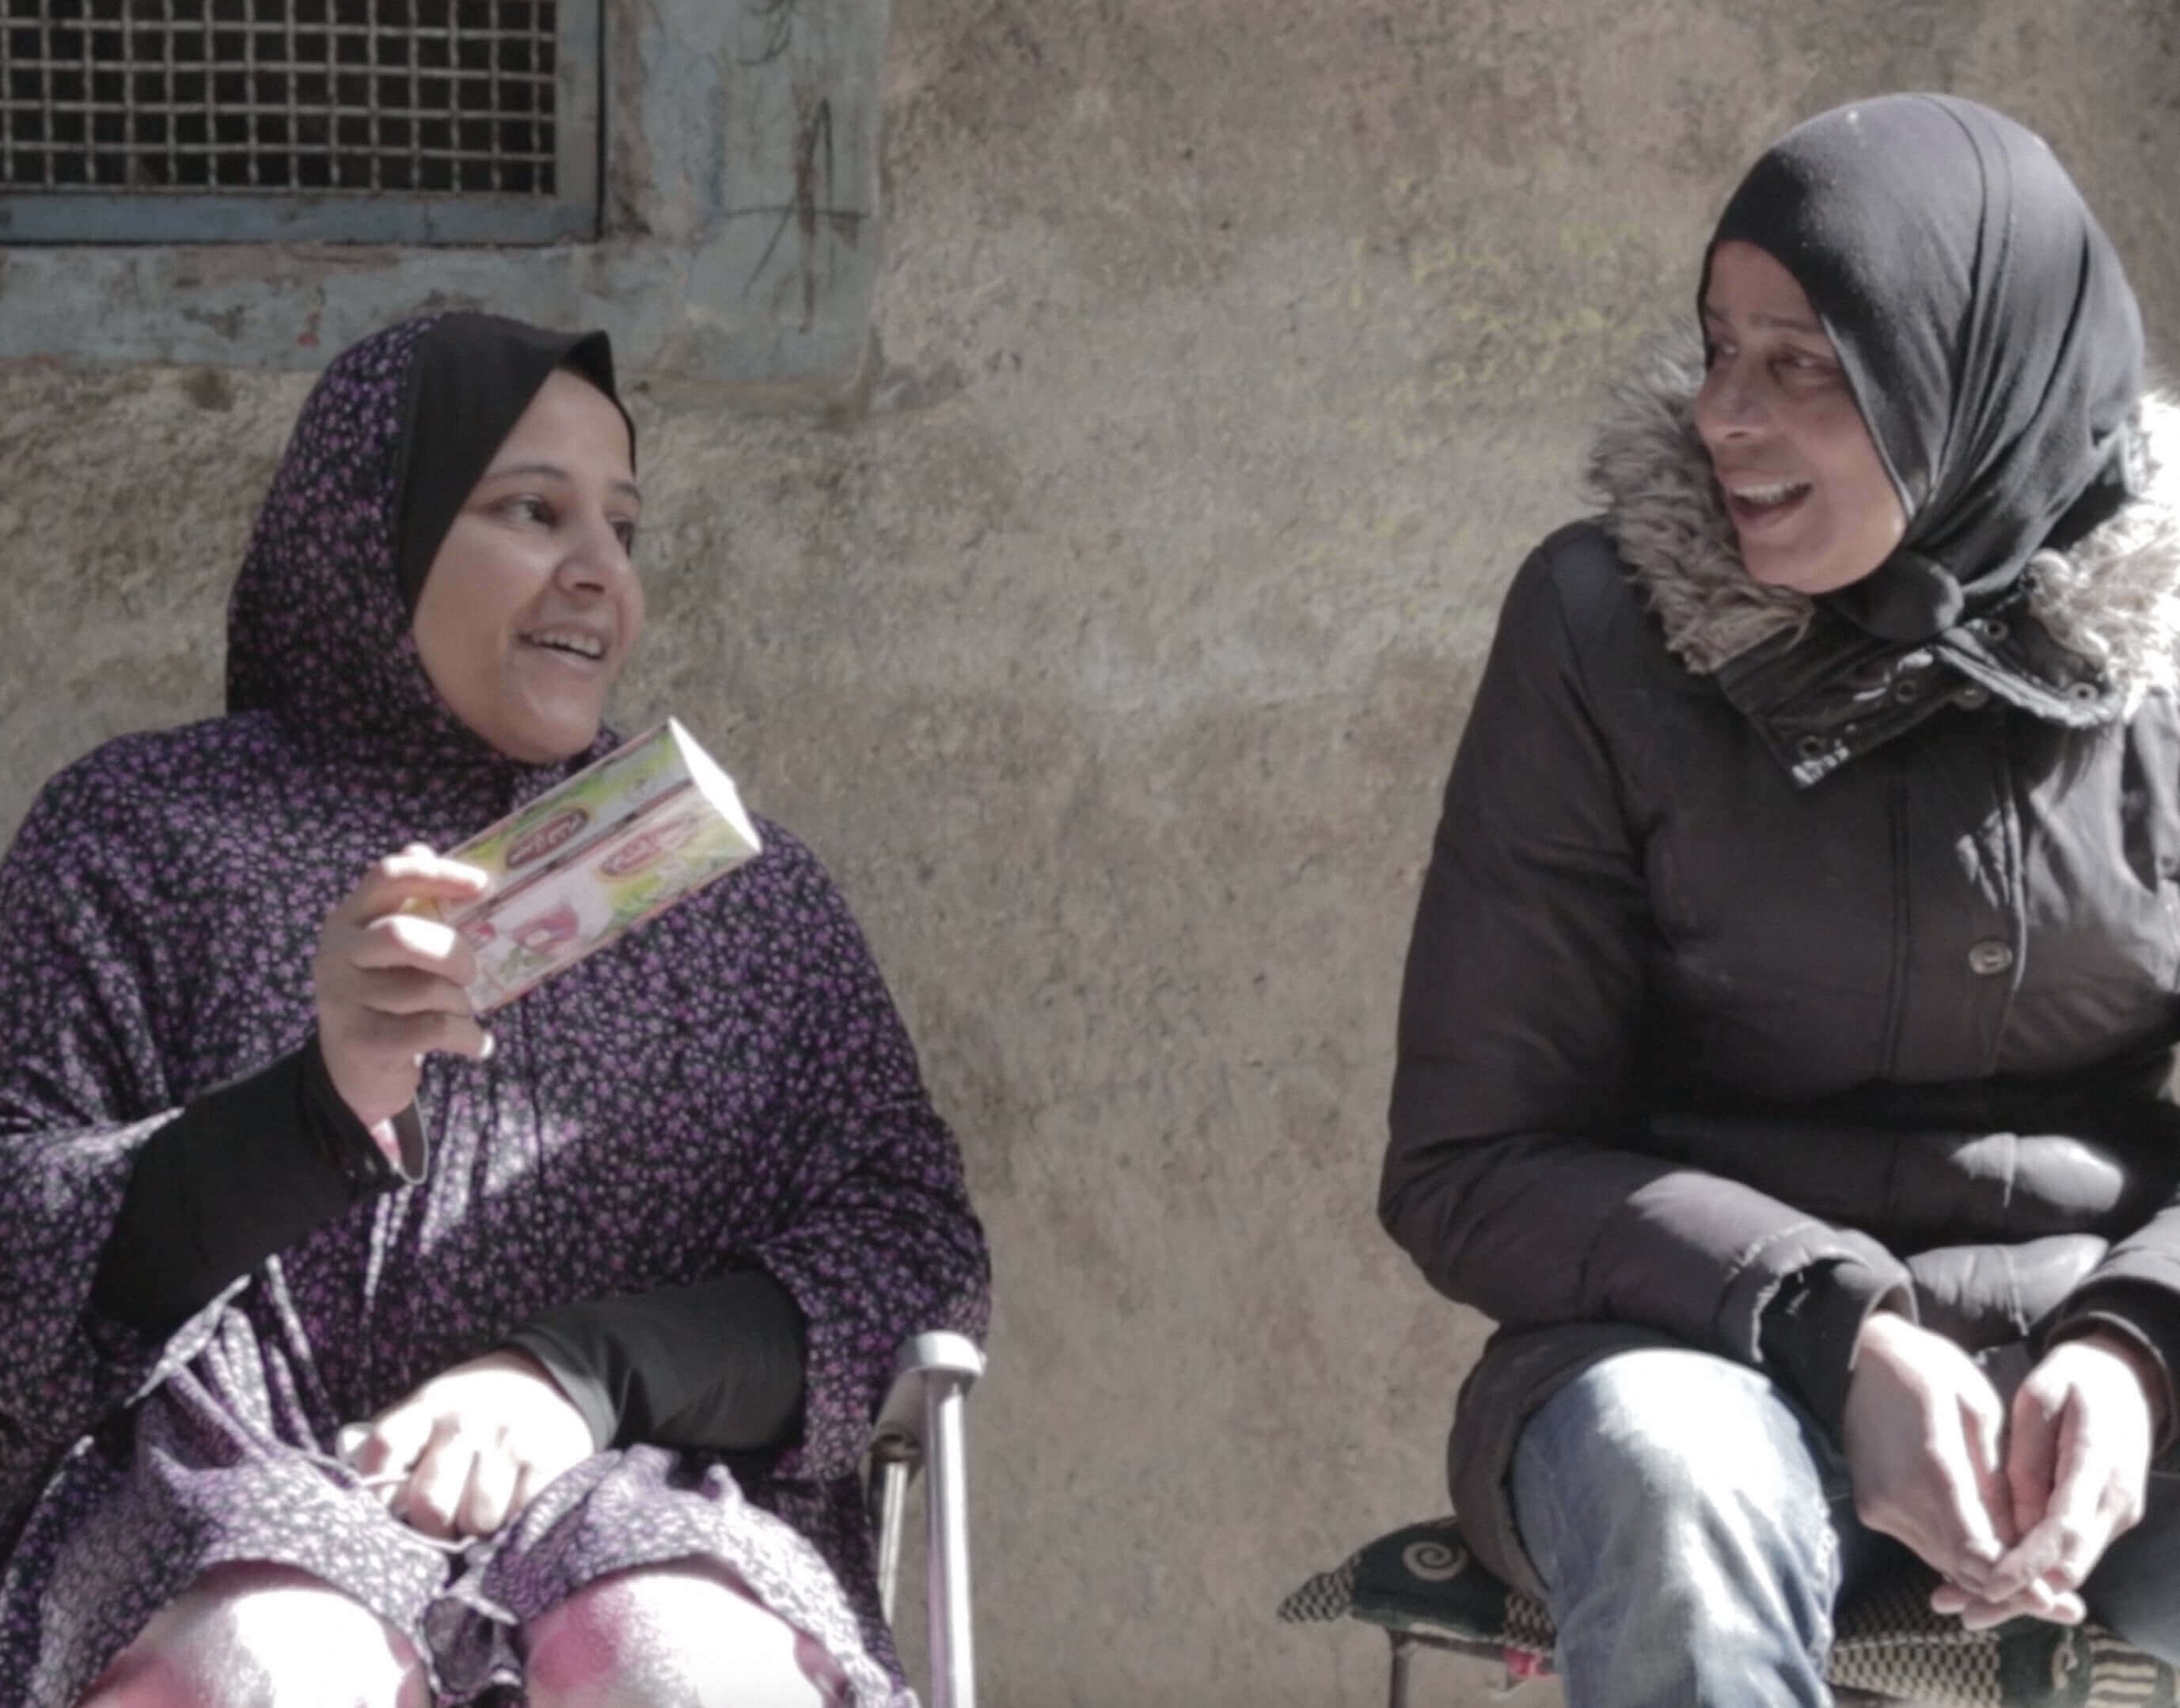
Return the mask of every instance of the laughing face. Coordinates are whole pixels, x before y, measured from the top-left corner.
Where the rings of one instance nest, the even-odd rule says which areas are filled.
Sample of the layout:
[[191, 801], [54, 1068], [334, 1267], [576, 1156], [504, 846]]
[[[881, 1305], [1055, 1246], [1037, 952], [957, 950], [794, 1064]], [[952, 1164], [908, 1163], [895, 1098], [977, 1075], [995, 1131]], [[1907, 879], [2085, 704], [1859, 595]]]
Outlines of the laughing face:
[[443, 700], [467, 726], [503, 752], [529, 763], [545, 763], [581, 753], [596, 739], [608, 694], [639, 636], [645, 607], [630, 553], [641, 508], [626, 426], [614, 403], [586, 381], [564, 369], [552, 373], [494, 456], [437, 552], [417, 603], [413, 629], [424, 668]]
[[1758, 581], [1816, 596], [1868, 577], [1890, 556], [1903, 535], [1907, 518], [1830, 339], [1796, 277], [1767, 251], [1745, 242], [1728, 241], [1714, 250], [1702, 308], [1708, 365], [1693, 416], [1727, 505], [1748, 573]]

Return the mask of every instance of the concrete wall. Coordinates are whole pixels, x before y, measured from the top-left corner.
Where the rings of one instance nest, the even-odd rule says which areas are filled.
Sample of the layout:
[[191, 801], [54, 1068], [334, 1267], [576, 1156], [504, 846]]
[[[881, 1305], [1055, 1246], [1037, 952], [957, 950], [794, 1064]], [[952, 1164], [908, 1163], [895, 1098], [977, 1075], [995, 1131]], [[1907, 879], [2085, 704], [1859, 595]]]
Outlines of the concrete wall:
[[[2168, 0], [2047, 1], [1512, 0], [923, 0], [897, 10], [888, 65], [881, 367], [861, 419], [752, 416], [660, 376], [643, 398], [654, 637], [625, 695], [630, 721], [674, 708], [832, 863], [874, 939], [963, 1144], [998, 1257], [994, 1372], [972, 1416], [987, 1699], [1000, 1705], [1367, 1704], [1380, 1700], [1383, 1645], [1366, 1631], [1277, 1628], [1278, 1597], [1380, 1528], [1442, 1508], [1442, 1433], [1480, 1325], [1428, 1293], [1371, 1215], [1398, 966], [1439, 791], [1503, 584], [1525, 547], [1575, 505], [1572, 475], [1593, 397], [1646, 329], [1687, 302], [1700, 238], [1745, 159], [1792, 119], [1860, 92], [1932, 86], [1995, 100], [2045, 131], [2104, 215], [2166, 351], [2180, 323], [2180, 240], [2166, 173], [2180, 138], [2180, 30]], [[23, 360], [0, 366], [0, 832], [50, 769], [107, 734], [216, 709], [223, 591], [305, 381], [241, 370], [76, 371]], [[1423, 1670], [1453, 1703], [1484, 1701], [1488, 1676], [1451, 1662]]]

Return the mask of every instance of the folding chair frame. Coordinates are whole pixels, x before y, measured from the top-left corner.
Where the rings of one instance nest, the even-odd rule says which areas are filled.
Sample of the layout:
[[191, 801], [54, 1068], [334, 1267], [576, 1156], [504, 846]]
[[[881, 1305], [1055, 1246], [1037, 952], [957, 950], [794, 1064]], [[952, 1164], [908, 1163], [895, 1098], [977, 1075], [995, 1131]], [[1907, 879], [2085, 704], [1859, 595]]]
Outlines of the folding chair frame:
[[870, 1496], [878, 1547], [882, 1609], [889, 1623], [893, 1617], [908, 1489], [917, 1469], [926, 1471], [927, 1581], [932, 1708], [975, 1708], [976, 1700], [967, 1513], [964, 1418], [966, 1394], [986, 1368], [983, 1355], [972, 1341], [957, 1333], [937, 1332], [915, 1336], [900, 1348], [892, 1387], [874, 1431], [871, 1449]]

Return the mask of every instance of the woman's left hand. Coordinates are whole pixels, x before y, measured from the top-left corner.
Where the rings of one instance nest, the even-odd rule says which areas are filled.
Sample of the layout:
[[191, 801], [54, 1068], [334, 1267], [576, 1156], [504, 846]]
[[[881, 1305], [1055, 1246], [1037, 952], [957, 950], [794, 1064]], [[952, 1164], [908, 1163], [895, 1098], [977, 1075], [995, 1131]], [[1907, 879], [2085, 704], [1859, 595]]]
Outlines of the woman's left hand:
[[366, 1478], [387, 1478], [382, 1495], [394, 1515], [435, 1539], [490, 1535], [515, 1515], [549, 1482], [597, 1451], [588, 1423], [542, 1365], [525, 1353], [504, 1348], [454, 1368], [427, 1381], [372, 1420], [361, 1441], [344, 1455]]
[[2143, 1514], [2149, 1462], [2164, 1420], [2165, 1389], [2161, 1375], [2149, 1358], [2121, 1334], [2100, 1331], [2053, 1347], [2024, 1381], [2011, 1408], [2005, 1467], [2021, 1539], [1999, 1560], [1980, 1595], [1946, 1584], [1933, 1593], [1932, 1606], [1941, 1613], [1957, 1614], [1970, 1628], [1984, 1628], [2023, 1612], [2074, 1623], [2084, 1616], [2078, 1590], [2111, 1541], [2138, 1522]]

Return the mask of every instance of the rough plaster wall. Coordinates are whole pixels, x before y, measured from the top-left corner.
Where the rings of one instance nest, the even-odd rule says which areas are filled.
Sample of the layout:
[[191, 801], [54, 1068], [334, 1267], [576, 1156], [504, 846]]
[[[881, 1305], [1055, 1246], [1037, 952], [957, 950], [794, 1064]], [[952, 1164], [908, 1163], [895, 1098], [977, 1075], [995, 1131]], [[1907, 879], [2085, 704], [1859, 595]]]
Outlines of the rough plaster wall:
[[[1566, 514], [1589, 400], [1643, 332], [1686, 301], [1700, 237], [1741, 164], [1791, 119], [1862, 91], [1938, 86], [1997, 101], [2046, 132], [2105, 216], [2167, 352], [2180, 323], [2180, 240], [2162, 173], [2180, 140], [2180, 32], [2166, 0], [2056, 8], [2045, 0], [1627, 0], [1609, 8], [1561, 0], [928, 1], [897, 9], [888, 83], [888, 251], [872, 413], [852, 426], [746, 417], [662, 387], [642, 411], [654, 638], [625, 697], [626, 722], [674, 708], [833, 864], [880, 951], [965, 1149], [997, 1255], [994, 1371], [972, 1413], [985, 1697], [997, 1705], [1363, 1704], [1382, 1700], [1383, 1644], [1364, 1630], [1275, 1627], [1278, 1596], [1379, 1529], [1441, 1508], [1440, 1442], [1479, 1325], [1428, 1293], [1371, 1215], [1398, 966], [1435, 802], [1503, 583], [1528, 544]], [[217, 708], [221, 596], [303, 382], [245, 372], [74, 373], [19, 363], [0, 369], [0, 833], [54, 766], [110, 733]], [[1456, 1704], [1486, 1700], [1484, 1670], [1426, 1661], [1418, 1676]]]

